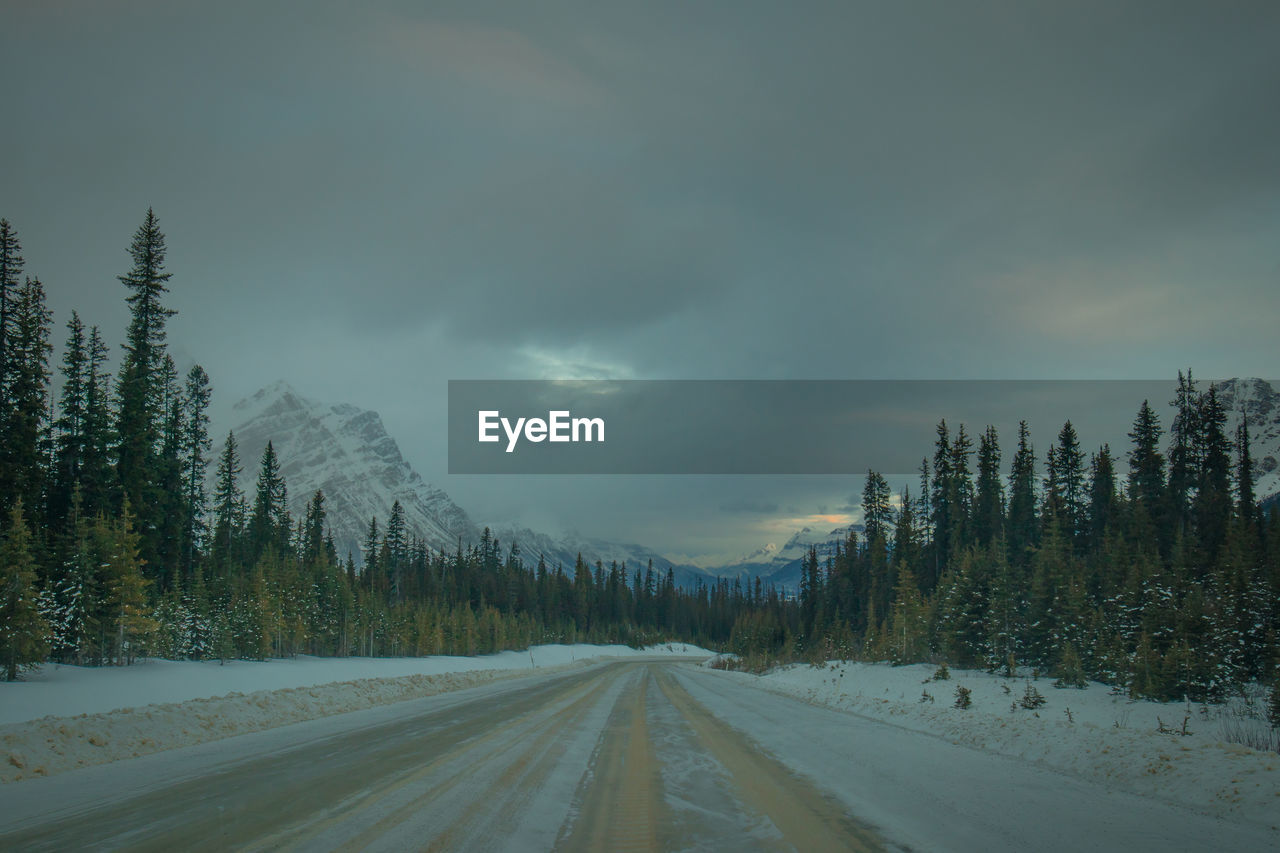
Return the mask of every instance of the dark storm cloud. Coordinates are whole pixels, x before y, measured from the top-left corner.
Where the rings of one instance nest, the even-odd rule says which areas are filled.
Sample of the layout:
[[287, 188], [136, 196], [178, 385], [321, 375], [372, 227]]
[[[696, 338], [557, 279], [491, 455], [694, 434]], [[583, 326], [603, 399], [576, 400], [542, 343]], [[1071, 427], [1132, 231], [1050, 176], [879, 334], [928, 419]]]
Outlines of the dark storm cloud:
[[[1280, 374], [1272, 327], [1280, 306], [1280, 157], [1279, 7], [1271, 2], [661, 3], [221, 3], [216, 6], [138, 1], [6, 4], [0, 24], [0, 69], [8, 86], [0, 143], [0, 213], [16, 224], [31, 271], [44, 277], [61, 324], [73, 306], [118, 342], [125, 322], [118, 282], [130, 234], [150, 203], [169, 236], [174, 340], [209, 369], [219, 394], [236, 397], [282, 375], [313, 395], [382, 409], [427, 477], [443, 472], [444, 379], [562, 375], [674, 378], [1153, 377], [1192, 363], [1201, 375]], [[822, 500], [837, 506], [843, 485]]]
[[721, 503], [720, 508], [723, 512], [730, 513], [755, 514], [777, 514], [780, 506], [775, 502], [758, 502], [746, 500], [734, 500]]

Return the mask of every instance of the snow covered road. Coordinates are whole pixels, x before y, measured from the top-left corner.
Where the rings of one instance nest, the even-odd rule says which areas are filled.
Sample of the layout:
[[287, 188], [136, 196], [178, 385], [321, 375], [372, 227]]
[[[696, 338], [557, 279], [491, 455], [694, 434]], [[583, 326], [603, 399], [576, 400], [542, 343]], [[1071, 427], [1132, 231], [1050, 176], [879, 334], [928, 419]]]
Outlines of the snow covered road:
[[1272, 848], [1278, 837], [1261, 826], [1234, 824], [923, 734], [757, 689], [748, 678], [667, 660], [630, 660], [507, 681], [307, 722], [5, 786], [0, 797], [0, 849], [329, 849], [636, 850], [851, 849], [990, 850], [1258, 850]]

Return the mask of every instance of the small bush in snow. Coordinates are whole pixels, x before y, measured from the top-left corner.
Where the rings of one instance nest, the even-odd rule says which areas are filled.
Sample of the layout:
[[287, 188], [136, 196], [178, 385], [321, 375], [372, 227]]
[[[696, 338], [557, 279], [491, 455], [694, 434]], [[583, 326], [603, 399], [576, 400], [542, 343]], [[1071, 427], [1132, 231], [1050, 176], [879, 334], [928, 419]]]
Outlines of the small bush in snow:
[[949, 680], [950, 678], [949, 668], [944, 661], [937, 669], [930, 680], [935, 681]]
[[1034, 710], [1043, 707], [1046, 703], [1045, 697], [1029, 682], [1027, 682], [1024, 696], [1018, 701], [1022, 708], [1030, 710]]
[[927, 702], [932, 704], [935, 700], [933, 696], [926, 690], [923, 690], [919, 701], [922, 704]]
[[971, 690], [962, 686], [957, 685], [955, 692], [955, 697], [954, 708], [965, 709], [970, 708], [972, 703], [971, 696]]

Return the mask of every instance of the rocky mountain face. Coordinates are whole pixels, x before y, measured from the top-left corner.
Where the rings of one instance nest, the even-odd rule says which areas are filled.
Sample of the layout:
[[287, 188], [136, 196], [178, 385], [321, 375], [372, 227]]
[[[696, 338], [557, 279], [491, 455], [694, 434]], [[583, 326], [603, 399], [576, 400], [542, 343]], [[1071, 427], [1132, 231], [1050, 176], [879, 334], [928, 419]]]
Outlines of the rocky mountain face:
[[811, 548], [816, 549], [820, 562], [835, 554], [836, 547], [844, 547], [851, 529], [861, 535], [864, 530], [863, 524], [831, 529], [817, 529], [806, 526], [796, 533], [781, 547], [769, 544], [738, 560], [723, 566], [707, 569], [709, 573], [727, 577], [740, 577], [745, 583], [759, 577], [766, 586], [771, 584], [794, 594], [798, 589], [802, 571], [803, 561]]
[[1255, 378], [1228, 380], [1216, 386], [1225, 409], [1230, 413], [1228, 424], [1229, 438], [1234, 438], [1236, 428], [1242, 419], [1247, 421], [1249, 431], [1251, 455], [1253, 462], [1256, 495], [1261, 499], [1274, 501], [1280, 491], [1280, 392], [1267, 381]]
[[408, 465], [377, 413], [346, 404], [325, 404], [303, 397], [285, 382], [276, 382], [235, 405], [235, 434], [243, 469], [241, 485], [251, 497], [264, 447], [270, 441], [278, 457], [287, 486], [290, 512], [296, 517], [304, 516], [306, 505], [318, 488], [324, 491], [329, 524], [340, 557], [350, 552], [359, 560], [371, 517], [385, 525], [394, 501], [400, 500], [408, 527], [435, 549], [453, 550], [461, 539], [465, 544], [479, 539], [479, 532], [469, 517], [444, 491], [428, 484]]
[[[243, 467], [240, 486], [252, 497], [260, 459], [267, 442], [271, 442], [287, 484], [290, 512], [297, 518], [305, 514], [306, 505], [318, 488], [324, 492], [329, 525], [340, 557], [352, 552], [358, 564], [362, 559], [361, 551], [372, 516], [384, 526], [397, 499], [404, 509], [407, 527], [436, 551], [452, 552], [461, 542], [464, 547], [479, 542], [482, 528], [446, 492], [425, 482], [404, 459], [395, 440], [387, 432], [378, 413], [348, 404], [330, 404], [307, 399], [282, 380], [266, 387], [234, 406], [234, 431]], [[526, 561], [535, 563], [541, 554], [551, 568], [558, 564], [571, 573], [579, 552], [588, 563], [625, 562], [629, 570], [642, 569], [652, 560], [655, 571], [664, 577], [670, 567], [679, 583], [689, 585], [709, 577], [694, 567], [678, 565], [643, 546], [613, 543], [572, 534], [553, 537], [524, 528], [494, 526], [492, 533], [504, 548], [516, 541]]]
[[[340, 556], [350, 551], [359, 560], [370, 517], [384, 524], [396, 499], [403, 505], [408, 527], [436, 551], [479, 542], [481, 527], [441, 489], [426, 483], [407, 463], [376, 412], [345, 404], [322, 403], [303, 397], [285, 382], [274, 383], [234, 406], [235, 433], [244, 470], [241, 485], [251, 496], [261, 454], [268, 440], [272, 441], [289, 489], [289, 511], [300, 517], [316, 489], [324, 490], [330, 526]], [[551, 536], [521, 527], [495, 525], [491, 532], [505, 547], [516, 541], [526, 559], [535, 563], [540, 553], [551, 567], [558, 563], [570, 572], [580, 552], [588, 563], [625, 562], [629, 570], [644, 569], [651, 559], [660, 576], [672, 569], [678, 582], [686, 586], [718, 576], [762, 580], [793, 591], [798, 585], [801, 562], [812, 545], [824, 560], [847, 538], [849, 527], [831, 530], [804, 528], [781, 546], [769, 545], [722, 566], [701, 569], [673, 563], [654, 551], [641, 545], [614, 543], [573, 534]], [[1258, 498], [1280, 501], [1280, 391], [1262, 379], [1231, 379], [1217, 385], [1229, 417], [1230, 436], [1242, 417], [1248, 420]]]

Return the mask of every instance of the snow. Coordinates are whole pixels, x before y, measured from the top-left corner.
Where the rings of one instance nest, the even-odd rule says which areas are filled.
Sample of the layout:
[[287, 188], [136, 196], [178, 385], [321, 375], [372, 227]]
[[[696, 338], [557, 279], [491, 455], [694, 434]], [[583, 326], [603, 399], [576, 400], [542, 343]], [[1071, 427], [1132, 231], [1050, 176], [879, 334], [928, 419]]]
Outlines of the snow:
[[376, 658], [299, 658], [261, 662], [181, 662], [152, 660], [126, 667], [47, 666], [20, 682], [0, 684], [0, 782], [41, 776], [286, 725], [533, 674], [543, 674], [605, 659], [634, 658], [707, 658], [714, 653], [685, 643], [670, 643], [639, 650], [620, 645], [543, 645], [524, 651], [474, 657]]
[[49, 664], [15, 682], [0, 684], [0, 725], [52, 716], [61, 717], [100, 713], [146, 705], [183, 702], [188, 700], [369, 679], [387, 679], [490, 670], [524, 670], [561, 665], [588, 658], [671, 655], [708, 658], [716, 653], [680, 642], [639, 650], [623, 645], [541, 645], [525, 651], [470, 657], [446, 656], [381, 658], [352, 657], [322, 658], [309, 656], [263, 661], [191, 661], [145, 660], [128, 667], [83, 667]]
[[[1242, 721], [1224, 718], [1224, 708], [1133, 700], [1112, 694], [1107, 686], [1092, 682], [1086, 689], [1054, 688], [1051, 679], [1007, 678], [980, 671], [952, 669], [949, 680], [933, 681], [934, 665], [895, 666], [834, 661], [822, 666], [790, 666], [759, 676], [730, 672], [722, 675], [810, 703], [978, 750], [1049, 768], [1076, 778], [1216, 816], [1247, 820], [1270, 827], [1280, 824], [1280, 754], [1258, 751], [1223, 739], [1225, 727]], [[1046, 699], [1044, 706], [1034, 711], [1012, 706], [1023, 696], [1029, 683]], [[966, 711], [953, 707], [957, 685], [971, 689], [972, 706]], [[934, 701], [920, 701], [926, 691]], [[1185, 722], [1188, 735], [1179, 734]]]

